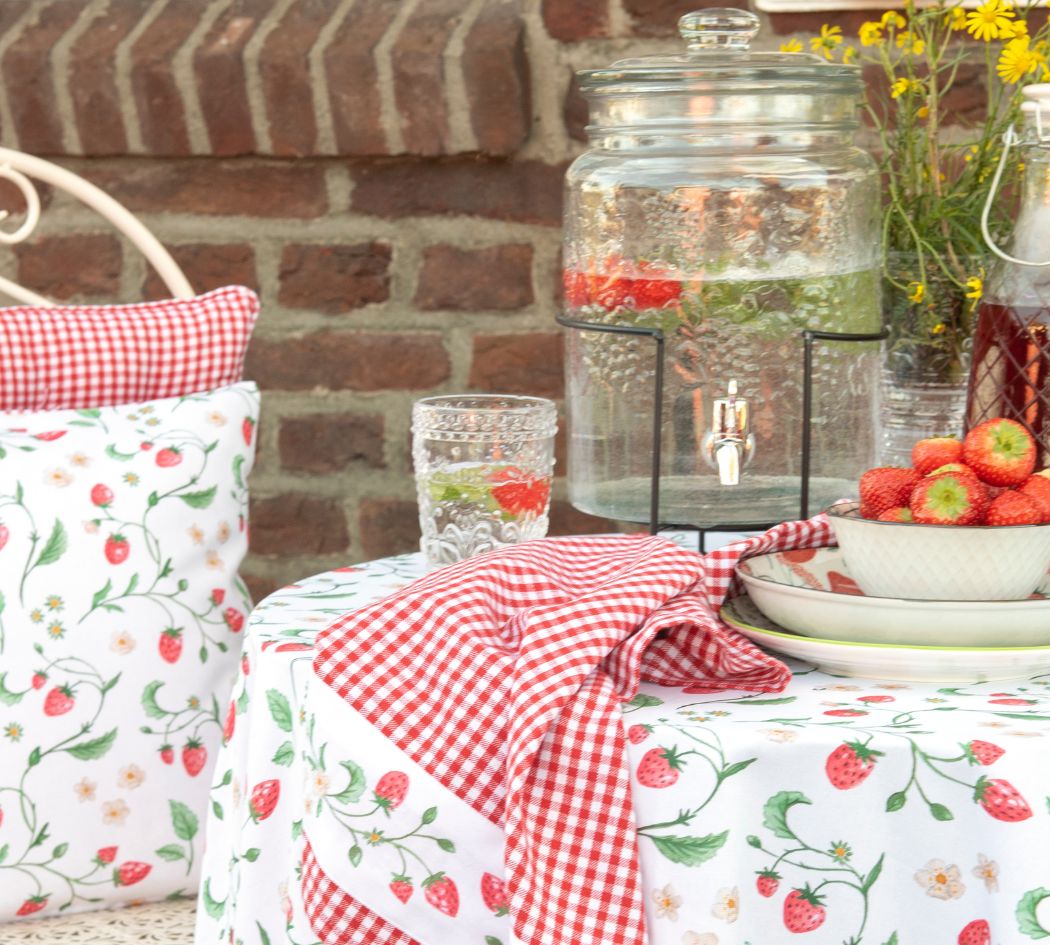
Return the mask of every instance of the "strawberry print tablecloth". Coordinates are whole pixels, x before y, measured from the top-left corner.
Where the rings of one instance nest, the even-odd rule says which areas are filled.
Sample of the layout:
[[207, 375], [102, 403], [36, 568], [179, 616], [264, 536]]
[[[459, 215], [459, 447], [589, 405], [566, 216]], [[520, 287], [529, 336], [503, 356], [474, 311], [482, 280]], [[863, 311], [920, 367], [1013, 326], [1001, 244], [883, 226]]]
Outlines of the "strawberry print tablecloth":
[[[645, 686], [626, 710], [650, 945], [777, 945], [797, 941], [825, 945], [1005, 945], [1050, 937], [1050, 678], [957, 687], [839, 678], [793, 662], [794, 680], [779, 696]], [[209, 815], [197, 943], [296, 945], [319, 942], [299, 900], [300, 871], [307, 837], [317, 865], [349, 895], [423, 945], [512, 945], [501, 885], [502, 832], [433, 780], [312, 675], [312, 641], [318, 631], [338, 616], [390, 593], [423, 573], [421, 557], [412, 554], [320, 575], [271, 595], [249, 618], [242, 670], [225, 717], [226, 744], [218, 759]]]

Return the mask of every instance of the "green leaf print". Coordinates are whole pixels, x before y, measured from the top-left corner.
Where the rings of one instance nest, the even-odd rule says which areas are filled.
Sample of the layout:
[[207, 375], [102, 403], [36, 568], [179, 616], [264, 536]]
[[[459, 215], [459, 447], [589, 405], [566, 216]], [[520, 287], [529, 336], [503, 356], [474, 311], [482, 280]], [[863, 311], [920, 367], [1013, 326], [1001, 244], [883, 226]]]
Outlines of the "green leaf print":
[[9, 705], [14, 705], [20, 702], [28, 690], [21, 692], [14, 692], [6, 688], [4, 681], [6, 677], [7, 673], [0, 673], [0, 702]]
[[718, 834], [713, 834], [702, 837], [649, 835], [648, 837], [663, 856], [672, 862], [687, 866], [698, 866], [714, 857], [724, 845], [728, 836], [728, 830]]
[[485, 945], [503, 945], [500, 939], [490, 935], [485, 936]]
[[177, 861], [185, 858], [185, 854], [182, 848], [174, 844], [170, 844], [155, 850], [155, 854], [162, 859], [171, 862]]
[[899, 945], [899, 942], [897, 932], [893, 932], [888, 940], [883, 945]]
[[862, 892], [866, 893], [874, 885], [881, 873], [883, 865], [885, 854], [882, 854], [863, 881], [861, 886]]
[[212, 813], [217, 820], [224, 820], [224, 811], [222, 805], [217, 801], [212, 801]]
[[1016, 907], [1015, 913], [1020, 931], [1027, 936], [1033, 939], [1039, 939], [1050, 937], [1050, 932], [1041, 925], [1037, 918], [1036, 913], [1039, 906], [1045, 899], [1050, 898], [1050, 890], [1040, 887], [1026, 892]]
[[934, 802], [929, 805], [930, 812], [935, 819], [942, 822], [954, 820], [954, 816], [948, 808], [942, 804]]
[[92, 610], [97, 609], [109, 594], [112, 588], [112, 581], [108, 578], [104, 586], [93, 595], [91, 607]]
[[57, 562], [67, 549], [68, 541], [66, 533], [61, 521], [56, 519], [53, 528], [46, 544], [39, 556], [34, 567], [49, 565]]
[[455, 845], [450, 839], [444, 838], [437, 838], [436, 842], [440, 849], [448, 853], [455, 853]]
[[169, 803], [174, 834], [181, 840], [190, 841], [197, 835], [199, 824], [197, 816], [184, 804], [175, 800], [170, 800]]
[[285, 741], [277, 750], [272, 758], [272, 762], [279, 765], [287, 767], [291, 765], [295, 755], [293, 746], [290, 741]]
[[270, 945], [270, 939], [268, 934], [260, 922], [256, 922], [259, 933], [261, 945]]
[[895, 812], [903, 808], [907, 800], [907, 796], [905, 792], [895, 792], [888, 797], [886, 804], [886, 808], [887, 812]]
[[786, 819], [787, 811], [796, 804], [808, 804], [812, 803], [807, 797], [799, 792], [791, 791], [784, 791], [772, 796], [766, 803], [763, 810], [763, 824], [772, 831], [775, 836], [786, 839], [795, 839], [796, 835], [787, 824]]
[[359, 801], [365, 791], [366, 781], [363, 769], [353, 761], [344, 761], [340, 763], [347, 771], [349, 775], [349, 781], [346, 788], [333, 798], [342, 803], [353, 803]]
[[641, 693], [625, 704], [625, 708], [636, 709], [655, 707], [663, 705], [663, 701], [656, 697], [646, 694]]
[[244, 488], [244, 483], [242, 473], [242, 468], [245, 461], [245, 456], [239, 454], [234, 457], [232, 469], [235, 483], [238, 488]]
[[215, 497], [217, 491], [217, 487], [213, 486], [208, 489], [196, 492], [180, 494], [178, 497], [189, 506], [196, 509], [204, 509], [209, 507], [212, 503]]
[[111, 444], [106, 446], [105, 453], [109, 458], [120, 461], [126, 462], [130, 461], [140, 454], [138, 452], [132, 453], [125, 453], [117, 450], [115, 446]]
[[98, 738], [72, 745], [62, 750], [79, 760], [93, 760], [103, 757], [112, 746], [119, 731], [115, 728]]
[[148, 683], [143, 692], [140, 700], [144, 710], [149, 717], [158, 719], [166, 717], [167, 713], [156, 703], [156, 692], [165, 684], [160, 680], [156, 680]]
[[355, 844], [348, 852], [348, 857], [352, 865], [355, 867], [359, 866], [362, 861], [363, 856], [363, 852], [359, 846]]
[[213, 898], [210, 892], [210, 878], [205, 881], [202, 893], [202, 900], [204, 908], [208, 916], [213, 919], [221, 919], [225, 910], [226, 900], [218, 901]]
[[292, 728], [292, 714], [288, 700], [279, 690], [269, 689], [266, 694], [271, 715], [277, 725], [282, 731], [291, 732]]

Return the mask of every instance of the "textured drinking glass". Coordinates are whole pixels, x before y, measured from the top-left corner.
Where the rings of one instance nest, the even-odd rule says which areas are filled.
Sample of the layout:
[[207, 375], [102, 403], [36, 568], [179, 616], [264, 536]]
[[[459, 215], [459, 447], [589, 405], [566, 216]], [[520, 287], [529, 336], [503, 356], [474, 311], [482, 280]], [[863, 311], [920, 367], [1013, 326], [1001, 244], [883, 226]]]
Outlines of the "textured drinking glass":
[[542, 537], [546, 534], [553, 464], [553, 441], [557, 426], [555, 404], [542, 398], [495, 395], [450, 395], [424, 399], [414, 404], [412, 418], [414, 462], [422, 537], [421, 548], [431, 567], [438, 567], [524, 540]]

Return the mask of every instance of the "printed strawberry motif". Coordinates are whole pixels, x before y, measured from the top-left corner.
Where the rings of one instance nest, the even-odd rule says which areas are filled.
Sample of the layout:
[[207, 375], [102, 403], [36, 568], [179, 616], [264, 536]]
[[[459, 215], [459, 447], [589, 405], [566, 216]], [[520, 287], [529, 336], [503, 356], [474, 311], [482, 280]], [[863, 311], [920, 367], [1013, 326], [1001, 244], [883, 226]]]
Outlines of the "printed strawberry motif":
[[859, 696], [858, 701], [866, 703], [875, 704], [887, 703], [895, 701], [894, 697], [890, 695], [878, 694]]
[[114, 883], [118, 886], [130, 886], [139, 883], [148, 876], [152, 868], [150, 864], [137, 861], [128, 861], [120, 865], [114, 874]]
[[390, 890], [397, 899], [403, 903], [407, 903], [413, 894], [414, 888], [410, 879], [407, 875], [401, 874], [395, 874], [389, 885]]
[[47, 442], [54, 441], [66, 435], [66, 431], [63, 430], [59, 431], [49, 431], [37, 434], [34, 434], [34, 438], [38, 440]]
[[67, 713], [73, 708], [75, 703], [73, 691], [69, 686], [63, 685], [52, 688], [45, 698], [43, 709], [45, 715], [51, 717], [63, 715]]
[[1015, 706], [1036, 705], [1036, 700], [1017, 697], [1004, 696], [1004, 694], [998, 694], [1004, 697], [988, 699], [990, 704]]
[[869, 714], [864, 710], [845, 708], [836, 709], [827, 710], [822, 714], [835, 717], [857, 717]]
[[975, 739], [962, 746], [968, 761], [972, 764], [987, 766], [992, 764], [1000, 758], [1006, 751], [999, 746], [982, 740]]
[[235, 608], [231, 607], [225, 609], [223, 616], [225, 622], [231, 632], [236, 633], [240, 632], [243, 627], [245, 618], [243, 614]]
[[827, 572], [827, 577], [830, 589], [833, 593], [842, 594], [850, 594], [856, 596], [866, 596], [854, 579], [837, 571], [832, 570]]
[[90, 496], [92, 503], [98, 507], [105, 508], [111, 504], [114, 498], [114, 494], [110, 488], [104, 484], [100, 483], [91, 488]]
[[160, 655], [166, 662], [173, 664], [177, 662], [181, 654], [183, 648], [182, 629], [170, 627], [164, 629], [158, 640], [158, 648]]
[[680, 757], [673, 748], [656, 747], [647, 751], [639, 764], [636, 774], [637, 780], [641, 785], [652, 788], [666, 788], [674, 784], [678, 779], [682, 764]]
[[163, 763], [170, 765], [174, 763], [174, 748], [169, 744], [163, 744], [159, 750], [160, 757]]
[[459, 907], [459, 899], [458, 890], [453, 880], [442, 872], [438, 872], [428, 877], [423, 881], [424, 895], [427, 902], [440, 912], [451, 917], [455, 917]]
[[165, 447], [158, 451], [155, 457], [155, 462], [158, 467], [165, 468], [170, 468], [179, 465], [182, 460], [182, 456], [181, 451], [174, 447]]
[[116, 565], [123, 563], [128, 558], [130, 551], [130, 547], [129, 543], [125, 537], [117, 532], [109, 536], [106, 540], [104, 548], [104, 555], [111, 564]]
[[33, 673], [31, 680], [31, 685], [34, 690], [39, 690], [44, 686], [49, 676], [43, 670], [39, 670]]
[[253, 788], [249, 803], [252, 819], [257, 822], [267, 819], [273, 812], [278, 802], [280, 794], [280, 781], [271, 779], [259, 783]]
[[1012, 487], [1022, 484], [1034, 472], [1036, 461], [1036, 443], [1024, 426], [1014, 420], [996, 418], [979, 424], [968, 432], [963, 443], [963, 461], [982, 481], [991, 485]]
[[243, 654], [241, 658], [241, 671], [244, 676], [248, 676], [250, 673], [250, 662], [247, 655]]
[[825, 770], [830, 783], [839, 790], [847, 790], [856, 787], [868, 777], [875, 766], [877, 757], [884, 754], [871, 748], [859, 741], [848, 741], [840, 745], [830, 753], [826, 761]]
[[9, 537], [9, 529], [0, 521], [0, 551], [7, 544]]
[[756, 887], [759, 894], [766, 898], [771, 898], [777, 891], [781, 877], [776, 871], [769, 869], [764, 869], [758, 872], [756, 882]]
[[397, 808], [404, 801], [409, 785], [409, 779], [407, 775], [399, 771], [390, 771], [381, 776], [374, 789], [375, 802], [386, 812]]
[[182, 761], [184, 768], [191, 777], [197, 777], [205, 766], [207, 759], [207, 750], [197, 739], [190, 739], [184, 746], [181, 753]]
[[250, 417], [244, 417], [242, 424], [242, 434], [244, 441], [247, 446], [251, 446], [255, 424], [255, 420]]
[[808, 884], [801, 889], [793, 889], [785, 899], [783, 909], [783, 918], [784, 924], [788, 931], [795, 933], [809, 932], [818, 928], [824, 923], [826, 916], [826, 911], [823, 905], [823, 899], [810, 889]]
[[1008, 781], [1001, 779], [988, 779], [982, 775], [975, 787], [974, 799], [992, 818], [1005, 822], [1020, 822], [1032, 817], [1032, 812], [1026, 800]]
[[118, 848], [114, 846], [98, 849], [95, 859], [98, 864], [107, 865], [111, 863], [115, 860]]
[[217, 588], [212, 590], [210, 597], [214, 605], [218, 606], [222, 604], [225, 598], [225, 590], [221, 588]]
[[234, 734], [236, 719], [236, 705], [234, 701], [230, 701], [223, 728], [223, 745], [228, 744]]
[[16, 911], [15, 915], [19, 917], [25, 917], [31, 915], [40, 911], [46, 907], [48, 903], [48, 897], [44, 896], [34, 896], [25, 900]]
[[550, 478], [533, 476], [515, 467], [506, 467], [491, 475], [490, 480], [495, 483], [491, 489], [492, 496], [504, 511], [515, 516], [529, 514], [540, 515], [546, 509], [550, 494]]
[[145, 451], [149, 451], [153, 449], [153, 443], [149, 441], [142, 441], [140, 444], [140, 450]]
[[987, 921], [983, 919], [977, 919], [968, 923], [960, 932], [957, 939], [958, 945], [990, 945], [991, 941], [991, 933], [989, 925]]
[[503, 880], [491, 873], [485, 872], [481, 880], [481, 892], [483, 901], [487, 908], [498, 918], [509, 913], [509, 897]]
[[652, 731], [649, 726], [638, 724], [634, 724], [629, 727], [627, 733], [628, 740], [633, 744], [638, 744], [644, 741]]

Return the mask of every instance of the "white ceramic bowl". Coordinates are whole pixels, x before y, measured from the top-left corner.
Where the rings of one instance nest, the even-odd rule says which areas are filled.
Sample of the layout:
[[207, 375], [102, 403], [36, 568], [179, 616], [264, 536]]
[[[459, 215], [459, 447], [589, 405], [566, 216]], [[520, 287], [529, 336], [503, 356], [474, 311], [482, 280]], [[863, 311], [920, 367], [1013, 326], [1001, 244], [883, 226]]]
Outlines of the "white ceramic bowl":
[[841, 503], [827, 511], [851, 576], [866, 595], [918, 600], [967, 601], [1021, 600], [1032, 594], [1043, 581], [1050, 567], [1050, 524], [1018, 526], [945, 526], [884, 522], [861, 518], [856, 503]]

